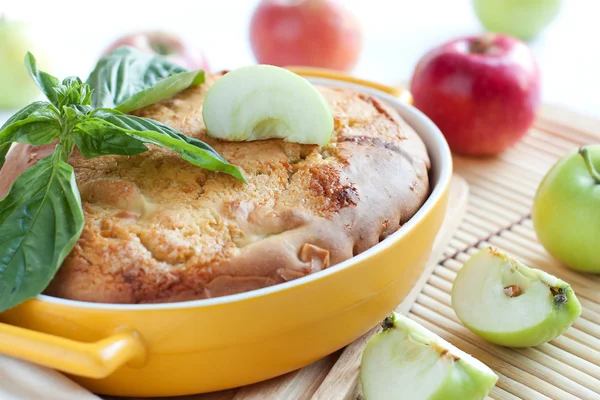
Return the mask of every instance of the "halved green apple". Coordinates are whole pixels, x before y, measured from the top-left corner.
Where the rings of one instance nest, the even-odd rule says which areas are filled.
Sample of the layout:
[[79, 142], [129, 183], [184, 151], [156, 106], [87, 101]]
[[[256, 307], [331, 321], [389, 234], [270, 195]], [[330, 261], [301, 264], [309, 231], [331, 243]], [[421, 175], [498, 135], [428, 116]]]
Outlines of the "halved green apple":
[[237, 69], [226, 74], [217, 80], [207, 92], [203, 106], [203, 119], [209, 135], [219, 139], [231, 141], [247, 141], [278, 138], [291, 142], [324, 145], [329, 142], [334, 127], [332, 113], [329, 105], [319, 91], [306, 79], [285, 69], [268, 65], [255, 65]]
[[541, 270], [528, 267], [494, 248], [486, 248], [473, 255], [462, 267], [454, 281], [451, 298], [453, 307], [458, 317], [466, 327], [481, 337], [493, 343], [511, 347], [527, 347], [542, 344], [564, 333], [581, 313], [581, 306], [569, 284]]
[[360, 368], [360, 378], [364, 400], [388, 400], [399, 399], [422, 400], [479, 400], [485, 398], [498, 379], [497, 375], [483, 363], [462, 351], [417, 323], [399, 314], [394, 313], [383, 321], [383, 331], [373, 336], [366, 345]]

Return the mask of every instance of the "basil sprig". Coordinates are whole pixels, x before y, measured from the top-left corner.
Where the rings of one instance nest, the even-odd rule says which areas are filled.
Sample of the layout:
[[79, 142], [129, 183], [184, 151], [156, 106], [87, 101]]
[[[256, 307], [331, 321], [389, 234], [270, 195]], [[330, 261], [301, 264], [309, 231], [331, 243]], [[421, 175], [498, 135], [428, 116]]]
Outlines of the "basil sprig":
[[49, 101], [35, 102], [18, 111], [0, 129], [0, 167], [4, 164], [5, 158], [12, 143], [17, 142], [39, 145], [57, 143], [53, 154], [44, 158], [21, 174], [14, 182], [9, 192], [0, 202], [0, 312], [13, 307], [43, 292], [77, 241], [83, 229], [84, 220], [79, 191], [76, 184], [73, 169], [67, 162], [76, 145], [85, 158], [107, 155], [135, 155], [147, 151], [146, 144], [166, 147], [178, 153], [191, 164], [210, 170], [227, 173], [245, 182], [238, 168], [230, 164], [206, 143], [186, 136], [159, 121], [123, 114], [169, 97], [204, 80], [203, 71], [187, 71], [161, 58], [153, 57], [130, 48], [119, 48], [100, 60], [86, 83], [76, 77], [69, 77], [61, 81], [49, 74], [38, 70], [35, 59], [29, 52], [25, 58], [26, 69]]

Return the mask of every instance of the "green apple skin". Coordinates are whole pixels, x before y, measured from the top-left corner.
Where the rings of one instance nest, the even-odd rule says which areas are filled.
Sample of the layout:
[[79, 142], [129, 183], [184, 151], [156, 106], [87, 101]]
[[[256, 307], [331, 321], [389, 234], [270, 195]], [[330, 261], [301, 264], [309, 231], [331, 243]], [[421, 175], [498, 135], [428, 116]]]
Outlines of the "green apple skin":
[[[492, 343], [508, 347], [533, 347], [547, 342], [563, 334], [581, 314], [581, 305], [569, 284], [541, 270], [528, 267], [514, 259], [494, 249], [485, 248], [474, 255], [464, 264], [455, 279], [452, 291], [452, 305], [460, 320], [467, 328], [480, 337]], [[493, 263], [500, 263], [512, 267], [522, 274], [523, 279], [532, 282], [542, 282], [549, 287], [560, 288], [567, 300], [559, 306], [550, 306], [547, 314], [540, 316], [542, 320], [535, 324], [513, 331], [488, 331], [478, 328], [468, 321], [471, 315], [464, 315], [459, 311], [463, 308], [458, 305], [458, 292], [466, 290], [466, 286], [473, 286], [463, 283], [464, 279], [477, 268], [493, 268]], [[496, 318], [500, 318], [501, 314], [489, 309], [485, 310]], [[548, 303], [552, 302], [552, 295], [548, 289]], [[514, 318], [512, 314], [507, 318]], [[477, 303], [477, 298], [472, 300]]]
[[474, 0], [474, 7], [476, 14], [483, 25], [488, 31], [499, 33], [504, 33], [516, 37], [526, 41], [533, 39], [553, 20], [560, 10], [561, 6], [562, 0]]
[[429, 400], [481, 400], [485, 399], [498, 380], [498, 376], [494, 374], [491, 370], [485, 373], [468, 363], [464, 359], [460, 359], [455, 362], [455, 366], [452, 370], [450, 375], [446, 379], [443, 384]]
[[[384, 322], [384, 331], [373, 336], [367, 344], [362, 358], [359, 378], [362, 386], [364, 400], [387, 400], [400, 399], [423, 400], [480, 400], [485, 398], [498, 379], [497, 375], [483, 363], [465, 353], [417, 323], [399, 314], [393, 313]], [[414, 379], [423, 380], [423, 384], [411, 390], [419, 392], [409, 392], [411, 384], [415, 384]], [[408, 380], [408, 385], [402, 380]]]
[[535, 232], [539, 240], [549, 253], [560, 261], [573, 269], [590, 273], [600, 273], [600, 183], [591, 175], [595, 171], [600, 171], [600, 145], [586, 146], [593, 170], [589, 170], [582, 155], [577, 152], [568, 155], [557, 162], [546, 175], [539, 186], [535, 196], [532, 217]]
[[29, 76], [24, 66], [24, 58], [27, 51], [34, 51], [33, 44], [29, 38], [26, 25], [21, 23], [8, 21], [0, 15], [0, 109], [16, 109], [24, 106], [36, 99], [41, 93]]

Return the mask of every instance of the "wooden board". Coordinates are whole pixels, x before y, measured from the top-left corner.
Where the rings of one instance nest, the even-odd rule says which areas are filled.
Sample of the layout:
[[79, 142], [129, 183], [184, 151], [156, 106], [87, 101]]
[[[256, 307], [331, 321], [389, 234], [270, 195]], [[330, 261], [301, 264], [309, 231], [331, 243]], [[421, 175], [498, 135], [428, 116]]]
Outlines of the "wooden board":
[[[553, 259], [537, 241], [531, 222], [530, 213], [533, 197], [540, 181], [557, 159], [584, 144], [600, 142], [600, 121], [580, 116], [556, 107], [545, 107], [530, 132], [520, 143], [497, 157], [484, 159], [455, 157], [455, 171], [466, 179], [470, 188], [469, 201], [464, 218], [459, 225], [461, 207], [453, 195], [448, 216], [456, 215], [458, 219], [446, 224], [437, 242], [429, 265], [420, 282], [398, 309], [452, 343], [480, 359], [497, 372], [501, 379], [488, 398], [499, 400], [575, 399], [582, 400], [600, 399], [600, 276], [581, 274], [568, 269]], [[563, 336], [536, 348], [512, 349], [493, 345], [482, 340], [462, 326], [450, 306], [450, 292], [453, 279], [465, 260], [479, 248], [490, 245], [500, 248], [529, 264], [543, 269], [571, 283], [583, 306], [582, 315]], [[187, 400], [252, 400], [256, 399], [317, 400], [353, 400], [361, 396], [357, 376], [360, 357], [365, 343], [375, 329], [342, 350], [302, 369], [271, 380], [242, 388], [210, 394], [182, 397]]]

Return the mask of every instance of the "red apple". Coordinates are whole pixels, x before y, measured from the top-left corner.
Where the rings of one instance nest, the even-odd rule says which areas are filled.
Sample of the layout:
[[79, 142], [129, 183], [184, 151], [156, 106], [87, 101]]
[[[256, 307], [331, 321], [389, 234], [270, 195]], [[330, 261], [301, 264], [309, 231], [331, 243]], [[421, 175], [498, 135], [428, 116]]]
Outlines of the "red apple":
[[358, 19], [339, 2], [330, 0], [263, 0], [253, 14], [250, 26], [250, 39], [252, 50], [259, 63], [281, 66], [306, 66], [328, 68], [346, 71], [352, 69], [358, 58], [362, 45], [362, 31]]
[[172, 62], [190, 70], [202, 69], [208, 71], [209, 67], [208, 62], [202, 51], [191, 45], [175, 34], [163, 31], [154, 30], [131, 33], [118, 39], [107, 48], [103, 54], [104, 55], [109, 53], [120, 46], [130, 46], [150, 54], [163, 56]]
[[482, 36], [462, 38], [448, 42], [430, 51], [418, 62], [412, 78], [411, 89], [415, 106], [426, 114], [440, 128], [454, 152], [469, 155], [492, 155], [500, 152], [516, 142], [526, 133], [533, 122], [540, 102], [540, 76], [537, 64], [532, 53], [524, 43], [511, 37], [497, 34], [486, 34]]

